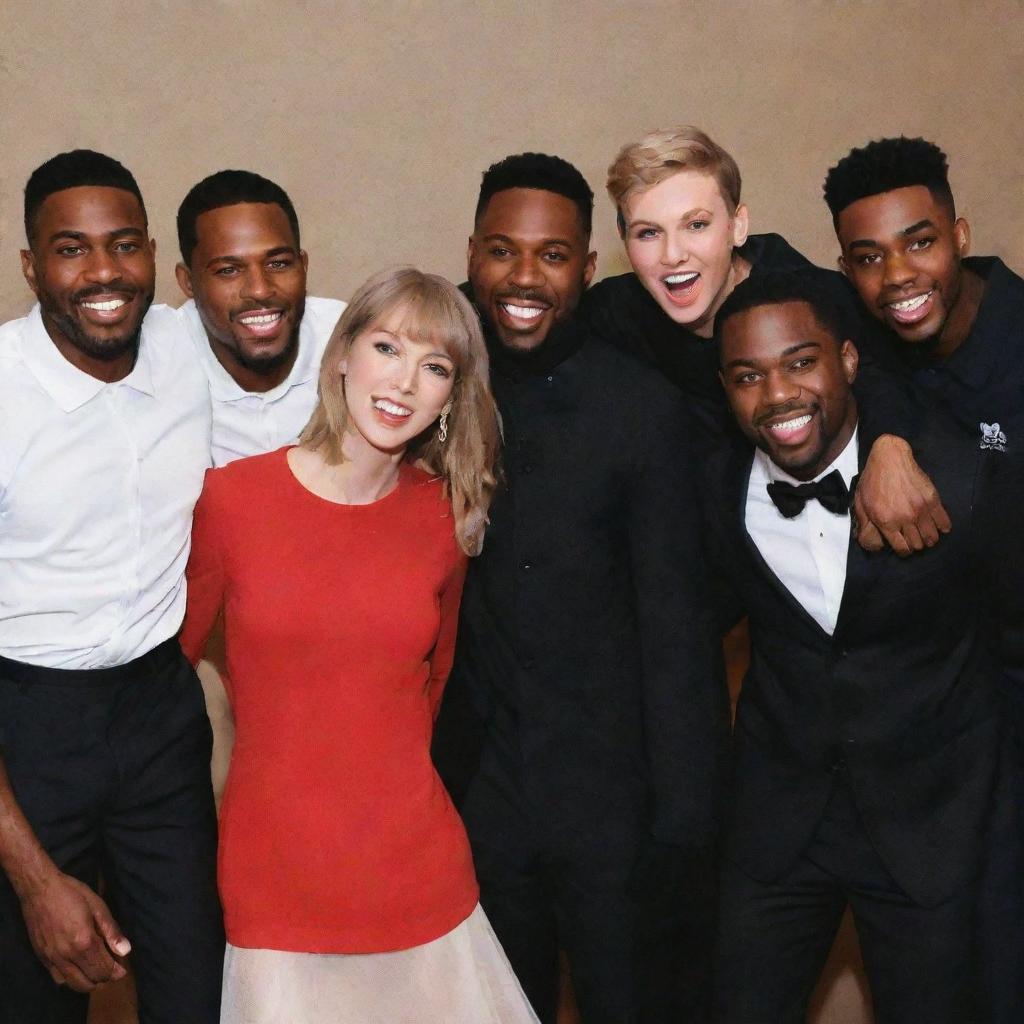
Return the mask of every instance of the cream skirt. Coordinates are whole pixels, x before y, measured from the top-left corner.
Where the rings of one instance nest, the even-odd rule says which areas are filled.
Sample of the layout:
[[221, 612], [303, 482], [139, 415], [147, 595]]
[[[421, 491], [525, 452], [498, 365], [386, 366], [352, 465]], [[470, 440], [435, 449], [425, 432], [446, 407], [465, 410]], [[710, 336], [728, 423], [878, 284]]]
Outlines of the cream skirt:
[[445, 936], [408, 950], [370, 954], [313, 954], [226, 946], [221, 1024], [537, 1024], [537, 1020], [481, 907], [477, 905], [469, 917]]

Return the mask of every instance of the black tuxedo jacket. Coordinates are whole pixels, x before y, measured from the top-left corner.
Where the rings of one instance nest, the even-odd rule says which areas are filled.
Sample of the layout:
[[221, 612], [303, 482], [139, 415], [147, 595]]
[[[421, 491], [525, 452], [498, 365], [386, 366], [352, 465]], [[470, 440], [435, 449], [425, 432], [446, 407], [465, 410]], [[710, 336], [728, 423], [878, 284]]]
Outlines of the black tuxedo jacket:
[[[774, 882], [795, 863], [816, 829], [838, 774], [850, 787], [871, 838], [890, 873], [912, 899], [926, 906], [941, 903], [976, 871], [1002, 744], [999, 684], [1021, 688], [1024, 659], [1024, 555], [1019, 520], [1023, 493], [1020, 461], [1007, 452], [979, 449], [978, 442], [935, 422], [924, 426], [914, 451], [941, 494], [954, 528], [936, 547], [903, 560], [888, 551], [867, 553], [851, 538], [844, 592], [834, 636], [823, 631], [767, 566], [745, 528], [745, 509], [751, 452], [722, 451], [711, 461], [706, 492], [707, 534], [711, 560], [731, 586], [736, 602], [730, 614], [750, 614], [753, 660], [742, 690], [735, 728], [733, 797], [726, 832], [726, 854], [755, 879]], [[861, 458], [869, 451], [868, 439], [861, 438]]]

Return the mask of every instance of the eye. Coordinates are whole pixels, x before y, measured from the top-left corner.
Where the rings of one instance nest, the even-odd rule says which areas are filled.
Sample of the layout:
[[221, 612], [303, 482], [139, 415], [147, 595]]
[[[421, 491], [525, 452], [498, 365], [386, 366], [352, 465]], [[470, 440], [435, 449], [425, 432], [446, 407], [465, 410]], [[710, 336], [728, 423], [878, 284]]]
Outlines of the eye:
[[215, 276], [230, 277], [238, 273], [239, 268], [231, 265], [226, 265], [216, 269], [214, 272]]
[[269, 261], [267, 265], [269, 269], [277, 271], [280, 270], [287, 270], [293, 266], [293, 260], [286, 258], [281, 258]]
[[73, 245], [67, 245], [59, 248], [57, 252], [59, 255], [67, 257], [74, 257], [82, 254], [85, 250], [81, 246]]
[[569, 259], [564, 253], [557, 251], [551, 251], [544, 254], [543, 259], [549, 262], [565, 262]]
[[690, 230], [699, 232], [710, 226], [710, 221], [699, 219], [695, 219], [687, 225]]
[[796, 370], [802, 370], [807, 369], [815, 365], [816, 361], [814, 357], [803, 357], [791, 363], [791, 369]]
[[113, 248], [115, 252], [125, 255], [129, 255], [139, 251], [140, 246], [137, 242], [129, 241], [122, 241], [114, 244]]
[[656, 237], [658, 233], [656, 229], [651, 227], [643, 227], [635, 231], [634, 236], [637, 240], [648, 240]]
[[856, 256], [854, 261], [856, 265], [863, 266], [869, 266], [877, 264], [881, 261], [881, 255], [878, 253], [865, 253]]
[[439, 363], [431, 363], [425, 364], [425, 368], [430, 372], [443, 379], [448, 379], [451, 375], [451, 370], [443, 364]]
[[918, 238], [910, 244], [907, 251], [924, 251], [931, 247], [934, 243], [935, 239], [930, 237]]
[[379, 352], [386, 355], [393, 355], [397, 353], [397, 350], [392, 343], [385, 341], [376, 341], [374, 344], [374, 349]]
[[756, 371], [748, 371], [736, 375], [733, 379], [735, 384], [740, 385], [749, 385], [757, 383], [761, 376]]
[[489, 255], [499, 259], [504, 258], [510, 255], [510, 251], [503, 246], [495, 245], [488, 250]]

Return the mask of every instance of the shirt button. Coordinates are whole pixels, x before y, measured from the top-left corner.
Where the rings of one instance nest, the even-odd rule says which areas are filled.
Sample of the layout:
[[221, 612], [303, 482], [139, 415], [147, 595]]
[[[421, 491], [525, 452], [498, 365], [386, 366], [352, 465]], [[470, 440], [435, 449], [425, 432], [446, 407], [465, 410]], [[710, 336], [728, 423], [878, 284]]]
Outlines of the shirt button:
[[533, 568], [532, 564], [528, 561], [521, 562], [521, 569], [524, 571], [529, 571]]
[[528, 474], [532, 473], [533, 468], [531, 464], [527, 463], [522, 465], [522, 471], [524, 474]]

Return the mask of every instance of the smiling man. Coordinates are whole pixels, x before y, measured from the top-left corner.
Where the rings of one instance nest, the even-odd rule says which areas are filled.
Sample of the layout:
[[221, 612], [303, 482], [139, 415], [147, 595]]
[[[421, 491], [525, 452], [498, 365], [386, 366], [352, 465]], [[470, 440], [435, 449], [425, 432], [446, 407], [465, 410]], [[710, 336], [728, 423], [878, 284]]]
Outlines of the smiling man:
[[938, 147], [924, 139], [899, 137], [880, 140], [853, 150], [829, 171], [823, 188], [841, 247], [840, 265], [872, 318], [881, 322], [919, 387], [980, 441], [988, 432], [1003, 434], [1009, 444], [1024, 445], [1024, 281], [996, 257], [969, 257], [971, 234], [967, 220], [957, 215], [949, 183], [946, 157]]
[[[720, 795], [720, 759], [727, 730], [727, 698], [717, 669], [705, 595], [689, 427], [677, 392], [653, 371], [591, 336], [575, 312], [597, 261], [589, 247], [593, 194], [576, 168], [557, 157], [526, 152], [494, 164], [483, 176], [468, 253], [469, 286], [483, 322], [491, 360], [491, 382], [502, 420], [504, 485], [493, 502], [482, 554], [469, 567], [454, 669], [434, 744], [440, 768], [457, 797], [471, 839], [484, 908], [535, 1010], [546, 1024], [556, 1019], [559, 947], [565, 950], [583, 1018], [589, 1024], [702, 1019], [710, 940], [709, 899], [698, 900], [691, 919], [681, 910], [679, 892], [706, 880], [695, 872], [713, 846]], [[460, 710], [478, 726], [479, 750], [456, 767], [471, 729], [457, 724]], [[671, 927], [659, 933], [644, 912], [654, 904], [671, 906]]]
[[175, 270], [179, 284], [189, 299], [179, 310], [209, 380], [213, 407], [213, 462], [219, 467], [237, 458], [273, 450], [296, 441], [316, 404], [319, 363], [328, 339], [346, 305], [341, 301], [306, 296], [307, 253], [300, 248], [299, 223], [291, 199], [280, 186], [248, 170], [223, 170], [204, 179], [192, 188], [179, 207], [177, 225], [182, 261]]
[[[0, 686], [0, 1021], [85, 1022], [88, 990], [124, 974], [123, 958], [131, 951], [142, 1022], [217, 1021], [223, 939], [214, 875], [216, 827], [209, 773], [210, 733], [200, 686], [175, 639], [184, 614], [184, 570], [193, 508], [209, 463], [210, 417], [208, 390], [173, 310], [152, 306], [155, 253], [138, 184], [124, 166], [101, 154], [81, 149], [54, 157], [35, 170], [26, 185], [24, 275], [39, 302], [27, 316], [0, 329]], [[95, 891], [102, 870], [110, 907]]]
[[1015, 810], [999, 779], [1010, 746], [997, 692], [1002, 678], [1024, 678], [1024, 605], [1019, 578], [1024, 546], [1003, 511], [1024, 501], [1022, 462], [1003, 451], [975, 446], [942, 417], [923, 423], [914, 448], [946, 498], [954, 529], [940, 546], [902, 561], [889, 551], [868, 555], [850, 538], [850, 493], [867, 448], [851, 386], [857, 371], [857, 351], [843, 336], [835, 306], [804, 277], [773, 273], [738, 286], [719, 311], [722, 380], [737, 424], [756, 447], [753, 456], [728, 450], [711, 461], [705, 495], [709, 557], [734, 593], [726, 620], [745, 613], [750, 619], [753, 655], [736, 718], [734, 786], [724, 849], [715, 1019], [723, 1024], [800, 1024], [846, 905], [854, 912], [877, 1021], [895, 1024], [957, 1024], [978, 1018], [974, 923], [982, 893], [979, 881], [987, 850], [1008, 833]]

